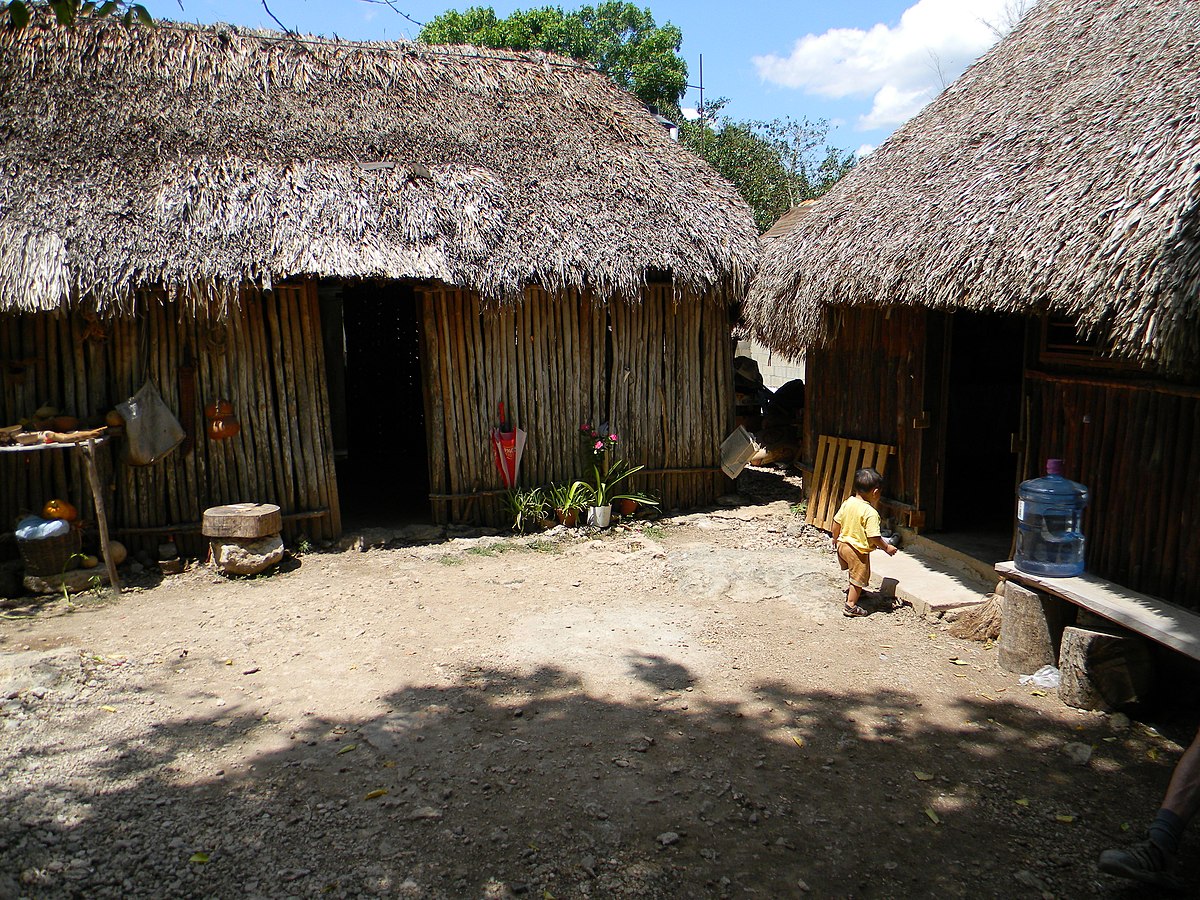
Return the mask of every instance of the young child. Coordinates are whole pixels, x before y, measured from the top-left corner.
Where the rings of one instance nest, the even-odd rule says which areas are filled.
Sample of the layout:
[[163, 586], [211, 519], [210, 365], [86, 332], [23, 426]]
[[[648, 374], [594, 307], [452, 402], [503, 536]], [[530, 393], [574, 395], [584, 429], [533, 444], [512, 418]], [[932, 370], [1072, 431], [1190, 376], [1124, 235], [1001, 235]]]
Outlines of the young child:
[[895, 547], [883, 540], [880, 533], [880, 518], [877, 507], [882, 495], [882, 476], [873, 468], [863, 468], [856, 471], [854, 479], [854, 495], [846, 499], [835, 515], [832, 533], [832, 542], [842, 569], [848, 571], [849, 584], [843, 614], [848, 617], [863, 617], [869, 613], [858, 604], [862, 591], [868, 587], [870, 578], [869, 555], [872, 549], [882, 549], [890, 556], [898, 552]]

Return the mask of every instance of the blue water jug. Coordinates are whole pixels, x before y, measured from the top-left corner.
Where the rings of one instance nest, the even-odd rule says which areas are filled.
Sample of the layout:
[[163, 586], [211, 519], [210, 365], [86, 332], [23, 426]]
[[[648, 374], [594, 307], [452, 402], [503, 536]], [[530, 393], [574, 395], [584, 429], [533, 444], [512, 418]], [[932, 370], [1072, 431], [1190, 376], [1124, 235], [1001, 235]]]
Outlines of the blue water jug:
[[1081, 525], [1082, 513], [1088, 502], [1088, 488], [1062, 476], [1062, 459], [1049, 459], [1046, 464], [1046, 476], [1021, 482], [1018, 489], [1017, 520], [1018, 529], [1014, 562], [1017, 569], [1032, 574], [1056, 577], [1067, 577], [1081, 574], [1084, 569], [1084, 538]]

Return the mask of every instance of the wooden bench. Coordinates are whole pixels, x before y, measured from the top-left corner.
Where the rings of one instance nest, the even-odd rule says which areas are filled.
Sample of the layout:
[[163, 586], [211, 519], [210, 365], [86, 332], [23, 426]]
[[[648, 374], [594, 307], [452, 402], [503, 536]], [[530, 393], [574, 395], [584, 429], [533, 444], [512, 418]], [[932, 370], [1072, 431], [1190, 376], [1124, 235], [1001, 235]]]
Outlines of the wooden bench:
[[[1084, 709], [1114, 709], [1146, 698], [1153, 682], [1153, 658], [1138, 634], [1195, 660], [1200, 660], [1200, 615], [1170, 603], [1121, 586], [1090, 574], [1064, 578], [1045, 577], [1018, 570], [1012, 561], [997, 563], [995, 568], [1004, 581], [1004, 611], [998, 650], [1001, 667], [1028, 675], [1046, 664], [1056, 665], [1060, 673], [1059, 698], [1068, 705]], [[1071, 604], [1091, 614], [1091, 618], [1070, 614]], [[1121, 626], [1114, 630], [1107, 622]]]
[[1195, 660], [1200, 660], [1200, 615], [1173, 604], [1129, 589], [1087, 573], [1069, 578], [1046, 577], [1019, 571], [1011, 560], [994, 565], [1002, 579], [1015, 581], [1035, 591], [1066, 600], [1103, 618], [1179, 652]]

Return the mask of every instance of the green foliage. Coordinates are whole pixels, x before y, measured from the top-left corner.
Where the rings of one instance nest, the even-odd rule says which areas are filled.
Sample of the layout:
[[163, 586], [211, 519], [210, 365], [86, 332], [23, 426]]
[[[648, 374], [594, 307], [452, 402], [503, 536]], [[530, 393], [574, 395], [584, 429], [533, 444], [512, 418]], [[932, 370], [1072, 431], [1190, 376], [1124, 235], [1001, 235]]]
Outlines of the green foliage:
[[768, 121], [736, 121], [718, 114], [728, 101], [719, 100], [706, 106], [700, 119], [680, 123], [680, 141], [705, 160], [734, 185], [753, 210], [760, 231], [765, 231], [781, 216], [799, 202], [821, 196], [856, 164], [853, 154], [826, 145], [828, 122], [785, 118]]
[[418, 34], [418, 40], [432, 44], [463, 44], [517, 50], [541, 50], [591, 62], [620, 86], [633, 93], [646, 105], [657, 110], [676, 108], [686, 89], [688, 67], [678, 53], [682, 42], [681, 30], [669, 23], [658, 27], [649, 9], [640, 9], [632, 3], [608, 0], [595, 6], [583, 6], [572, 12], [550, 6], [518, 11], [500, 20], [491, 7], [471, 7], [461, 13], [452, 9], [430, 20]]
[[517, 487], [505, 492], [504, 497], [505, 505], [512, 519], [512, 530], [524, 534], [528, 529], [537, 527], [548, 518], [552, 512], [543, 489], [538, 487], [525, 489]]
[[72, 26], [79, 18], [100, 18], [109, 17], [118, 18], [128, 27], [136, 22], [151, 27], [154, 23], [153, 17], [143, 5], [121, 0], [107, 0], [101, 4], [88, 0], [0, 0], [0, 21], [6, 22], [8, 27], [18, 29], [26, 27], [30, 22], [41, 17], [53, 16], [56, 23], [63, 26]]
[[578, 513], [592, 505], [593, 495], [592, 486], [583, 481], [577, 480], [567, 484], [551, 484], [546, 491], [548, 501], [552, 509], [568, 514], [572, 512]]
[[593, 467], [594, 481], [593, 492], [594, 506], [607, 506], [618, 500], [629, 499], [646, 506], [655, 506], [659, 503], [657, 499], [649, 495], [634, 491], [620, 492], [619, 486], [632, 476], [643, 469], [643, 465], [631, 466], [623, 460], [617, 459], [603, 472], [600, 466]]

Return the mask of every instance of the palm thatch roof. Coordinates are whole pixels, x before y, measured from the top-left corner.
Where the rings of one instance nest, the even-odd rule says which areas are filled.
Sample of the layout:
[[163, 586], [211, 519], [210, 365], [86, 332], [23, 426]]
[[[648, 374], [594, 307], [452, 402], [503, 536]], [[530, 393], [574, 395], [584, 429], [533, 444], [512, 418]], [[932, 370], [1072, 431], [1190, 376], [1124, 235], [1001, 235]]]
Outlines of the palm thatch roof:
[[775, 221], [768, 230], [761, 235], [761, 240], [768, 243], [792, 233], [796, 228], [799, 222], [810, 212], [817, 201], [813, 199], [806, 199], [801, 201], [786, 212]]
[[493, 300], [515, 295], [526, 284], [590, 289], [603, 298], [634, 297], [648, 276], [664, 271], [693, 291], [747, 281], [757, 261], [757, 236], [751, 212], [728, 183], [670, 137], [642, 106], [590, 66], [543, 54], [396, 43], [356, 43], [163, 22], [152, 28], [83, 21], [72, 30], [44, 24], [0, 36], [0, 310], [44, 310], [85, 297], [103, 309], [124, 309], [136, 287], [161, 284], [197, 301], [228, 303], [247, 280], [267, 284], [286, 276], [427, 278], [472, 288]]
[[770, 243], [744, 309], [745, 318], [768, 344], [790, 352], [826, 339], [827, 309], [839, 305], [905, 305], [1021, 313], [1051, 312], [1069, 317], [1116, 354], [1172, 369], [1197, 364], [1200, 354], [1200, 4], [1186, 0], [1041, 0], [1014, 31], [820, 200], [789, 235]]

